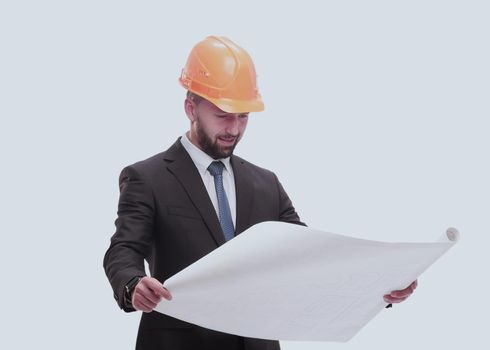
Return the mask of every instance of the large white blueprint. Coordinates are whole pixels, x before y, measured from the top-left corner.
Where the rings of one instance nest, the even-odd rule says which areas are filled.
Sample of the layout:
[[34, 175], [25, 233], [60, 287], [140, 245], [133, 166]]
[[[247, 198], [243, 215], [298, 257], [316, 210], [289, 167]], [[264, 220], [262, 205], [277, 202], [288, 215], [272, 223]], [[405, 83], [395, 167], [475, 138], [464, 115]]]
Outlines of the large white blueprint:
[[319, 341], [347, 341], [386, 306], [382, 296], [394, 290], [405, 288], [456, 242], [459, 233], [454, 229], [449, 229], [443, 240], [432, 243], [392, 243], [363, 240], [280, 222], [265, 222], [252, 227], [164, 282], [174, 298], [170, 301], [164, 300], [154, 310], [203, 327], [232, 334], [263, 339]]

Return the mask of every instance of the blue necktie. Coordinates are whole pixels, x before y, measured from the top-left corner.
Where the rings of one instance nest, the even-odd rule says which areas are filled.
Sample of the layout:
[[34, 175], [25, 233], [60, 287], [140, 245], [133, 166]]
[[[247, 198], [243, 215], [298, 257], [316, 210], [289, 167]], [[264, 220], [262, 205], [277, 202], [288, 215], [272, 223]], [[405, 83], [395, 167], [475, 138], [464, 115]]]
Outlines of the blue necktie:
[[209, 165], [208, 169], [211, 174], [214, 178], [215, 187], [218, 201], [219, 213], [219, 220], [226, 240], [229, 240], [234, 237], [234, 228], [230, 209], [226, 194], [223, 185], [223, 178], [222, 173], [224, 168], [224, 164], [220, 161], [214, 161]]

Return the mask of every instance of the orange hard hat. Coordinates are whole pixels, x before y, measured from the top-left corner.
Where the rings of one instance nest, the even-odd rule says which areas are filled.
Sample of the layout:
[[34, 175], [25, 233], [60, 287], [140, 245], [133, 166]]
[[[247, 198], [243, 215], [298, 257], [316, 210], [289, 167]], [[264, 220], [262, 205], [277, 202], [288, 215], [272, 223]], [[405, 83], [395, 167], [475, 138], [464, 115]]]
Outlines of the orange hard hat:
[[184, 88], [206, 99], [224, 111], [230, 113], [242, 113], [263, 111], [264, 105], [256, 83], [256, 73], [252, 59], [246, 51], [226, 37], [209, 36], [194, 46], [182, 71], [179, 81]]

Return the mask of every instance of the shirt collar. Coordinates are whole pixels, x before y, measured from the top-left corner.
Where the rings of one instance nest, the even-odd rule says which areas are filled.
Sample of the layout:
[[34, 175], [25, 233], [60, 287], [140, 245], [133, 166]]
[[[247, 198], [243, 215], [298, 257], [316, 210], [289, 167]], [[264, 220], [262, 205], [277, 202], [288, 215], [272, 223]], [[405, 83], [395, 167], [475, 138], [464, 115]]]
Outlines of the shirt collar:
[[190, 141], [188, 137], [188, 133], [186, 133], [181, 137], [180, 141], [182, 145], [190, 156], [202, 176], [206, 172], [210, 164], [214, 161], [221, 161], [224, 165], [226, 170], [231, 174], [233, 174], [230, 161], [230, 157], [223, 158], [219, 159], [214, 159], [207, 154], [196, 146]]

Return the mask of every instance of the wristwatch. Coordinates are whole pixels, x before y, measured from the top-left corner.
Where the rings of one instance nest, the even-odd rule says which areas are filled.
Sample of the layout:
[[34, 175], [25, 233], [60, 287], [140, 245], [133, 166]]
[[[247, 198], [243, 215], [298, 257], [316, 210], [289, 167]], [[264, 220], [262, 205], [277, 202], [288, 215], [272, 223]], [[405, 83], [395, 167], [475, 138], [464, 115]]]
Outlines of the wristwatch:
[[133, 307], [132, 304], [132, 297], [134, 290], [136, 286], [142, 278], [141, 276], [134, 276], [125, 286], [124, 300], [127, 307]]

